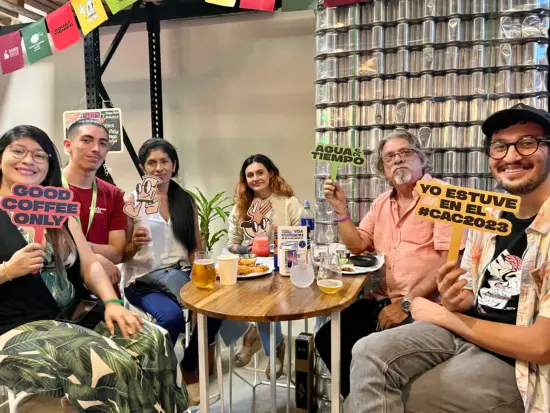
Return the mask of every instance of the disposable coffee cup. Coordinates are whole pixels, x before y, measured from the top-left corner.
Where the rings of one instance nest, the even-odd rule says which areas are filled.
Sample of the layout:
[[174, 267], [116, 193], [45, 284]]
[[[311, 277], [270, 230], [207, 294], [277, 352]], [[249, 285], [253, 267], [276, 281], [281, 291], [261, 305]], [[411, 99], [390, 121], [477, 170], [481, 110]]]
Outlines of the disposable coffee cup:
[[218, 256], [218, 267], [220, 279], [220, 283], [223, 285], [232, 285], [236, 284], [237, 280], [238, 265], [239, 257], [236, 255], [230, 254]]

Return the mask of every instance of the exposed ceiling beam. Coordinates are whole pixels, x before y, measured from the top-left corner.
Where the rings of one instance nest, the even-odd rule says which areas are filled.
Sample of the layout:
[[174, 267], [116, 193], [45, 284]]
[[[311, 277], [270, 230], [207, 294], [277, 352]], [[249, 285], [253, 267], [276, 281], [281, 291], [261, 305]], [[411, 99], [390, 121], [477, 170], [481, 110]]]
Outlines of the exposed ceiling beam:
[[57, 5], [55, 5], [45, 0], [25, 0], [25, 3], [32, 7], [40, 10], [46, 13], [47, 14], [52, 12], [57, 9]]
[[1, 11], [0, 12], [0, 25], [3, 26], [8, 26], [14, 24], [19, 24], [22, 22], [16, 18], [12, 16]]
[[43, 17], [42, 15], [38, 14], [19, 6], [12, 4], [5, 0], [0, 0], [0, 8], [8, 12], [15, 13], [22, 15], [26, 17], [35, 21], [42, 19]]

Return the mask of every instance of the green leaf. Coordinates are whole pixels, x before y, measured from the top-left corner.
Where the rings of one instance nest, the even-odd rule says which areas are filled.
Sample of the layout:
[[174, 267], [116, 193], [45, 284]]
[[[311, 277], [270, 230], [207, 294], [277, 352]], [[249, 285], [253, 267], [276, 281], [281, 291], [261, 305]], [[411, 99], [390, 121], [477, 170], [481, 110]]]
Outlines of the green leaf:
[[200, 197], [202, 203], [204, 204], [208, 204], [208, 200], [207, 199], [201, 191], [196, 187], [195, 187]]
[[218, 200], [218, 203], [217, 201], [216, 206], [218, 206], [223, 203], [227, 201], [228, 201], [232, 202], [228, 205], [231, 206], [233, 206], [233, 202], [232, 198], [228, 197], [224, 197], [223, 199]]
[[223, 229], [218, 231], [214, 234], [213, 234], [208, 243], [212, 246], [214, 246], [223, 236], [225, 234], [228, 232], [227, 229]]
[[226, 217], [228, 216], [226, 212], [222, 208], [218, 207], [215, 208], [215, 209], [217, 213], [217, 216], [223, 220], [224, 222], [226, 221]]
[[212, 208], [221, 197], [224, 193], [225, 192], [221, 192], [217, 194], [216, 194], [212, 200], [211, 199], [209, 203]]

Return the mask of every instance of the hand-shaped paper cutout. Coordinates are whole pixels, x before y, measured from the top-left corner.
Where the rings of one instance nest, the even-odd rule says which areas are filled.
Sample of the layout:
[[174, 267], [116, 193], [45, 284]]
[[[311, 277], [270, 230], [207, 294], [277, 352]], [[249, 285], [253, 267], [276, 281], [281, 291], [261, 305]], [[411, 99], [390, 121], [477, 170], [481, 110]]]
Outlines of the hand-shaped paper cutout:
[[272, 221], [271, 219], [265, 217], [273, 208], [270, 201], [265, 202], [259, 198], [255, 198], [252, 202], [246, 214], [251, 218], [247, 221], [241, 222], [241, 227], [249, 237], [253, 238], [260, 233], [267, 233], [271, 225]]

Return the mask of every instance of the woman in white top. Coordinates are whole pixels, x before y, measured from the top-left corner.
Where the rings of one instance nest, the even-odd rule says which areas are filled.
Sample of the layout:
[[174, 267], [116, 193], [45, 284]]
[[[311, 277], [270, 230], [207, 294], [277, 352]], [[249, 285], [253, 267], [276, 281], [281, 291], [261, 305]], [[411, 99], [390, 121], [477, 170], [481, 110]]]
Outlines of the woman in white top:
[[[128, 217], [127, 239], [130, 240], [125, 249], [123, 276], [126, 297], [132, 304], [150, 314], [156, 319], [157, 323], [169, 332], [174, 345], [180, 333], [184, 332], [185, 323], [178, 292], [184, 284], [190, 280], [190, 273], [196, 250], [200, 250], [202, 245], [198, 223], [196, 206], [192, 197], [170, 178], [177, 176], [179, 165], [178, 155], [173, 145], [161, 138], [153, 138], [146, 141], [139, 150], [138, 159], [145, 174], [160, 178], [156, 191], [154, 185], [137, 184], [137, 190], [126, 196], [125, 202], [139, 206], [137, 193], [154, 194], [150, 202], [160, 201], [160, 207], [157, 213], [145, 214], [145, 205], [141, 205], [140, 214], [135, 218]], [[184, 377], [188, 385], [197, 383], [198, 353], [198, 338], [195, 330], [186, 351], [182, 366]], [[221, 320], [208, 318], [209, 343], [213, 343], [217, 332], [221, 324]], [[198, 403], [198, 387], [188, 386], [191, 405]]]
[[[228, 241], [230, 252], [241, 254], [247, 254], [251, 249], [253, 238], [256, 234], [265, 233], [271, 242], [273, 241], [273, 226], [299, 226], [303, 208], [289, 184], [281, 177], [278, 169], [268, 157], [260, 154], [247, 157], [242, 166], [235, 194], [235, 205], [229, 217]], [[239, 367], [247, 365], [254, 353], [260, 349], [262, 342], [266, 355], [269, 355], [269, 323], [259, 323], [259, 333], [257, 328], [244, 323], [225, 321], [222, 327], [222, 336], [226, 342], [231, 341], [244, 333], [243, 342], [234, 357], [234, 364]], [[277, 378], [281, 375], [282, 371], [285, 349], [280, 323], [276, 323], [277, 359]], [[262, 199], [260, 207], [266, 213], [252, 218], [250, 208], [256, 198]], [[268, 362], [265, 374], [270, 378], [270, 366]]]

